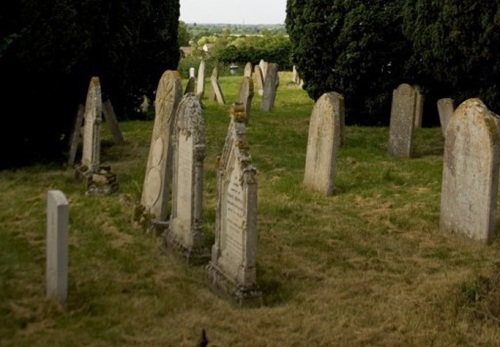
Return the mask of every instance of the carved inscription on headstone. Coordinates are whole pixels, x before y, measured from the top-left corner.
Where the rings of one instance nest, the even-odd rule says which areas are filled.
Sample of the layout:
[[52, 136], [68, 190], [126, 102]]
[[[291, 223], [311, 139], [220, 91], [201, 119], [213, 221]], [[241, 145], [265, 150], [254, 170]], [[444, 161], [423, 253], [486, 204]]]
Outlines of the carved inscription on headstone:
[[407, 84], [401, 84], [393, 93], [390, 124], [390, 128], [388, 148], [388, 154], [395, 157], [407, 158], [411, 157], [412, 149], [412, 141], [414, 130], [414, 115], [416, 100], [416, 94], [414, 88]]

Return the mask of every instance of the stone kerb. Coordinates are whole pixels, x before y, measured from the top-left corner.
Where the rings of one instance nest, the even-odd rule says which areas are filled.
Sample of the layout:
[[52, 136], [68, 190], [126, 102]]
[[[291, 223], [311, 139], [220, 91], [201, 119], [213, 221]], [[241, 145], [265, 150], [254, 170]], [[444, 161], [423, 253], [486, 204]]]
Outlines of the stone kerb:
[[489, 243], [493, 240], [495, 231], [500, 157], [500, 142], [498, 128], [500, 121], [499, 117], [493, 113], [478, 99], [469, 99], [462, 103], [453, 114], [446, 130], [442, 181], [440, 227], [442, 231], [462, 234], [472, 239]]
[[208, 262], [210, 254], [204, 243], [202, 227], [203, 175], [203, 165], [205, 154], [205, 127], [200, 100], [191, 92], [183, 98], [179, 105], [176, 118], [176, 125], [174, 129], [173, 148], [172, 212], [169, 224], [163, 236], [164, 245], [167, 252], [171, 252], [190, 263]]
[[[160, 80], [157, 89], [155, 103], [155, 117], [150, 147], [142, 193], [141, 201], [141, 205], [145, 211], [145, 216], [141, 214], [135, 218], [148, 229], [150, 226], [148, 222], [167, 221], [168, 213], [169, 193], [173, 170], [172, 165], [172, 137], [177, 109], [182, 96], [182, 92], [181, 77], [177, 71], [165, 71]], [[141, 218], [144, 219], [141, 223]]]
[[344, 98], [339, 94], [335, 92], [330, 92], [322, 95], [317, 101], [314, 106], [310, 119], [306, 160], [305, 171], [303, 185], [309, 188], [323, 193], [328, 196], [333, 194], [334, 190], [334, 182], [337, 156], [341, 143], [342, 124], [345, 112], [344, 107]]
[[249, 147], [246, 138], [245, 115], [241, 104], [234, 104], [231, 110], [231, 119], [222, 154], [219, 163], [217, 178], [217, 202], [215, 240], [212, 250], [211, 260], [207, 268], [207, 284], [215, 292], [243, 306], [257, 306], [262, 305], [262, 295], [257, 284], [256, 269], [257, 225], [257, 193], [256, 170], [251, 164], [251, 158], [248, 151]]
[[414, 120], [416, 100], [416, 94], [414, 88], [407, 84], [401, 84], [393, 93], [393, 97], [391, 110], [390, 125], [388, 148], [388, 154], [395, 157], [406, 158], [410, 158], [412, 154], [412, 144], [414, 129]]

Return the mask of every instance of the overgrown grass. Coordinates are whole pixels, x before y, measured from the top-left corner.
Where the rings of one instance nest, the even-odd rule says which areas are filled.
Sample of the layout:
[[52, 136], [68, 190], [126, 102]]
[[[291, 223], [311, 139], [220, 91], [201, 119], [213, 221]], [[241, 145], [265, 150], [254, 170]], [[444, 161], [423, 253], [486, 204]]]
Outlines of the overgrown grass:
[[[500, 331], [494, 318], [477, 315], [477, 300], [483, 289], [485, 277], [490, 277], [500, 265], [498, 241], [488, 246], [439, 231], [439, 217], [443, 142], [440, 128], [418, 129], [414, 140], [416, 157], [410, 160], [393, 159], [386, 155], [388, 128], [346, 127], [346, 144], [339, 152], [334, 197], [325, 197], [302, 187], [311, 101], [304, 91], [290, 84], [291, 74], [281, 73], [281, 83], [273, 113], [259, 112], [260, 97], [255, 93], [248, 134], [254, 164], [258, 170], [258, 280], [264, 292], [266, 306], [256, 309], [240, 309], [212, 294], [204, 285], [204, 267], [189, 267], [162, 254], [159, 239], [132, 227], [132, 203], [140, 198], [153, 122], [125, 122], [120, 124], [127, 144], [116, 147], [104, 126], [102, 158], [112, 166], [120, 182], [120, 193], [110, 197], [86, 197], [83, 187], [73, 180], [73, 172], [53, 163], [0, 173], [0, 345], [33, 346], [195, 346], [203, 328], [214, 346], [491, 346], [500, 344]], [[66, 309], [62, 309], [45, 298], [45, 220], [46, 194], [49, 189], [61, 189], [70, 200], [70, 247], [69, 292]], [[204, 99], [208, 149], [205, 161], [204, 204], [204, 232], [210, 248], [215, 224], [216, 158], [221, 152], [227, 130], [230, 102], [235, 100], [241, 77], [221, 77], [220, 82], [228, 102], [225, 107]]]

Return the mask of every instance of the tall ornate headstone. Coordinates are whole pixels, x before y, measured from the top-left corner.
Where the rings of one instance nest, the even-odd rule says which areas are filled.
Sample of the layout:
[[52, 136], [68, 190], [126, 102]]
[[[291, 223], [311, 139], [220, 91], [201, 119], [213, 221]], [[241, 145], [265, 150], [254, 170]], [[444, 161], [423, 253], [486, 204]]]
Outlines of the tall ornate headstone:
[[206, 64], [204, 60], [201, 60], [198, 71], [198, 76], [196, 94], [201, 101], [204, 97], [205, 83], [205, 74]]
[[244, 73], [244, 77], [250, 77], [251, 79], [252, 75], [252, 70], [253, 68], [251, 63], [249, 62], [247, 62], [246, 66], [245, 64]]
[[214, 67], [212, 71], [211, 78], [210, 90], [209, 99], [211, 101], [217, 101], [213, 83], [212, 80], [215, 78], [218, 82], [219, 76], [219, 72], [217, 67]]
[[238, 94], [238, 101], [243, 105], [245, 114], [246, 114], [246, 123], [249, 120], [251, 111], [251, 105], [254, 94], [254, 90], [253, 83], [251, 77], [243, 77], [243, 79], [240, 85], [239, 91]]
[[199, 99], [192, 93], [187, 95], [180, 101], [174, 132], [173, 151], [172, 208], [172, 212], [168, 228], [165, 232], [163, 238], [166, 251], [172, 251], [189, 262], [196, 263], [208, 261], [210, 255], [208, 250], [205, 246], [202, 230], [203, 171], [203, 165], [205, 154], [205, 129], [202, 109]]
[[341, 123], [345, 113], [344, 104], [344, 98], [336, 92], [324, 93], [316, 102], [310, 118], [304, 182], [305, 186], [328, 195], [332, 195], [334, 190], [334, 181], [337, 156], [341, 143]]
[[241, 105], [233, 105], [231, 112], [231, 119], [222, 155], [219, 161], [217, 180], [217, 201], [215, 242], [212, 248], [212, 257], [207, 269], [207, 284], [216, 292], [230, 298], [241, 305], [262, 305], [262, 295], [257, 285], [256, 266], [257, 232], [257, 184], [255, 176], [256, 170], [251, 164], [251, 158], [248, 152], [249, 147], [246, 138], [245, 114]]
[[153, 220], [162, 221], [167, 221], [167, 208], [169, 201], [169, 193], [172, 174], [172, 136], [177, 109], [182, 96], [182, 92], [181, 77], [177, 71], [167, 71], [163, 73], [157, 88], [155, 103], [155, 117], [146, 171], [141, 200], [141, 204], [149, 215], [150, 214]]
[[488, 243], [493, 240], [495, 232], [500, 156], [500, 140], [498, 132], [500, 118], [489, 110], [479, 99], [469, 99], [462, 103], [453, 114], [446, 130], [441, 199], [441, 205], [440, 226], [443, 231], [463, 234], [470, 238]]
[[401, 84], [397, 89], [393, 91], [393, 97], [391, 110], [390, 127], [388, 150], [388, 154], [395, 157], [410, 158], [412, 153], [412, 141], [414, 130], [414, 119], [416, 99], [416, 94], [414, 88], [407, 84]]
[[86, 168], [91, 172], [97, 172], [99, 168], [100, 164], [101, 135], [102, 113], [102, 108], [101, 85], [98, 77], [92, 77], [90, 82], [86, 100], [84, 120], [85, 120], [83, 140], [82, 166]]
[[261, 112], [270, 112], [273, 108], [276, 96], [277, 89], [279, 85], [278, 66], [276, 63], [269, 63], [267, 68], [267, 72], [266, 76], [264, 80], [264, 92], [262, 97], [261, 106]]
[[438, 99], [437, 104], [438, 112], [442, 130], [443, 136], [446, 134], [446, 130], [449, 122], [453, 114], [454, 110], [454, 100], [449, 98]]
[[261, 96], [264, 94], [264, 80], [263, 76], [262, 71], [259, 65], [255, 65], [254, 70], [255, 77], [257, 85], [258, 94]]

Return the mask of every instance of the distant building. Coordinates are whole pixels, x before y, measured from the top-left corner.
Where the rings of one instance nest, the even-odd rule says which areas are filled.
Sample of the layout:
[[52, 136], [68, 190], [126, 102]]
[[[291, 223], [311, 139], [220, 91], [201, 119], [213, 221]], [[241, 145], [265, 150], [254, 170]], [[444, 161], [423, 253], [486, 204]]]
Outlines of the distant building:
[[184, 57], [191, 56], [196, 48], [189, 46], [182, 46], [181, 48], [180, 46], [181, 56]]

